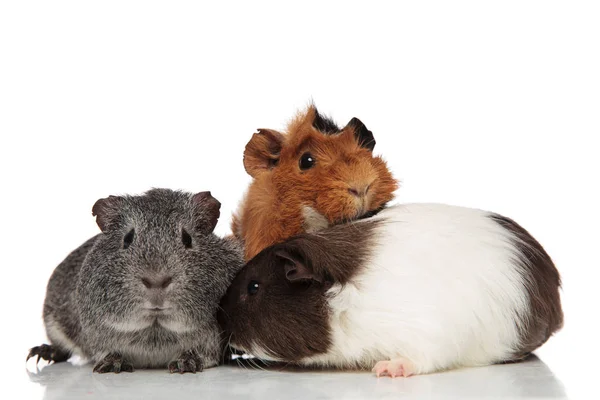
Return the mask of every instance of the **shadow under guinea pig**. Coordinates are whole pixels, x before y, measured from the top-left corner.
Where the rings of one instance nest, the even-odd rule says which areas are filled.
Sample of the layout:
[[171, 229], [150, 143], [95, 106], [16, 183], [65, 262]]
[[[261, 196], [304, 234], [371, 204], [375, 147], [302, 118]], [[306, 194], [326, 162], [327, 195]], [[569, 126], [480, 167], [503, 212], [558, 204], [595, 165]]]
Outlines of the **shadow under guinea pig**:
[[300, 367], [278, 363], [265, 363], [256, 359], [239, 357], [232, 361], [240, 371], [240, 381], [245, 382], [242, 389], [238, 386], [232, 385], [228, 394], [252, 393], [249, 398], [273, 398], [274, 393], [285, 395], [285, 398], [338, 398], [351, 399], [386, 398], [421, 399], [423, 398], [439, 399], [455, 398], [459, 399], [506, 398], [514, 399], [541, 398], [563, 399], [567, 398], [564, 386], [547, 365], [534, 354], [521, 362], [501, 364], [482, 367], [466, 368], [406, 378], [375, 377], [370, 371], [342, 371]]
[[68, 362], [49, 365], [34, 373], [28, 371], [30, 381], [45, 386], [44, 400], [73, 398], [106, 399], [142, 399], [155, 398], [202, 399], [266, 399], [270, 398], [301, 399], [319, 398], [324, 399], [344, 398], [349, 399], [386, 398], [418, 399], [457, 398], [461, 399], [502, 398], [546, 398], [559, 399], [566, 398], [564, 387], [544, 362], [534, 355], [523, 362], [475, 368], [468, 368], [406, 378], [375, 378], [371, 372], [351, 371], [319, 370], [280, 365], [257, 364], [256, 360], [234, 361], [234, 365], [211, 368], [197, 374], [169, 374], [162, 370], [141, 370], [133, 374], [94, 374], [89, 367], [79, 367]]

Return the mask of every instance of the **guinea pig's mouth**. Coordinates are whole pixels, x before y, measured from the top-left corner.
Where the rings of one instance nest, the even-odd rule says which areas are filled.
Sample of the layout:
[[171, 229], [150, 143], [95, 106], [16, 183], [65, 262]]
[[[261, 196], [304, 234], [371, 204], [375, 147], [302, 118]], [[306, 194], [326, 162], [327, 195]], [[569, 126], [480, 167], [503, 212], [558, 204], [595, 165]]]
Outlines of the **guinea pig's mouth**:
[[355, 209], [356, 215], [355, 219], [361, 218], [365, 213], [369, 212], [371, 205], [370, 196], [366, 195], [362, 197], [355, 197], [354, 200]]
[[171, 307], [148, 307], [144, 309], [148, 311], [152, 314], [157, 314], [164, 313], [171, 309]]
[[234, 342], [230, 341], [228, 344], [231, 349], [242, 352], [247, 352], [247, 350], [242, 346], [238, 345]]
[[285, 361], [283, 359], [276, 357], [269, 351], [256, 344], [251, 344], [248, 346], [243, 346], [235, 344], [231, 341], [230, 347], [237, 352], [243, 354], [238, 354], [236, 358], [243, 358], [241, 359], [253, 358], [265, 361], [281, 362]]

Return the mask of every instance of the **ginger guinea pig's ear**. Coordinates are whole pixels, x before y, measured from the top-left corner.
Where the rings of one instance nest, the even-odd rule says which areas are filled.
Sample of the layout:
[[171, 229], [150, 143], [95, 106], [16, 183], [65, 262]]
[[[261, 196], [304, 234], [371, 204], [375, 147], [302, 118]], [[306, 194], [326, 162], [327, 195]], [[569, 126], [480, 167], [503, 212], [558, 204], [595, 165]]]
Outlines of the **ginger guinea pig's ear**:
[[195, 207], [196, 227], [197, 230], [204, 233], [209, 233], [213, 232], [220, 216], [220, 210], [221, 204], [217, 199], [212, 196], [210, 191], [204, 191], [196, 194], [192, 197], [192, 201]]
[[306, 119], [311, 121], [312, 126], [316, 129], [322, 133], [327, 135], [336, 134], [341, 132], [340, 128], [336, 125], [334, 121], [330, 118], [321, 114], [316, 107], [317, 106], [312, 105], [308, 110], [306, 114]]
[[371, 131], [367, 129], [365, 125], [357, 118], [352, 118], [344, 128], [343, 130], [351, 132], [356, 140], [360, 146], [366, 148], [371, 151], [374, 149], [376, 142], [373, 135]]
[[96, 217], [96, 221], [102, 232], [106, 232], [111, 224], [113, 223], [118, 216], [120, 207], [123, 200], [123, 198], [119, 196], [112, 196], [100, 199], [96, 201], [92, 208], [92, 215]]
[[274, 130], [266, 129], [260, 129], [252, 137], [245, 147], [243, 162], [246, 171], [250, 176], [255, 177], [262, 173], [271, 169], [277, 165], [284, 138], [282, 134]]

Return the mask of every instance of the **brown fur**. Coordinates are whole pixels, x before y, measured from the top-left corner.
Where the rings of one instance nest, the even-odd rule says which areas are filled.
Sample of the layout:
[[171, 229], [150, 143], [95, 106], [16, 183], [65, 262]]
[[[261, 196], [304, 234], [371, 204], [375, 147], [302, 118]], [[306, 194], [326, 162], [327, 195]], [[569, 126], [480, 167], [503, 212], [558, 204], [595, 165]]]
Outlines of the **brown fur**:
[[[333, 283], [345, 284], [361, 270], [372, 251], [375, 230], [381, 221], [368, 221], [359, 227], [348, 224], [333, 226], [316, 235], [305, 233], [265, 249], [245, 265], [233, 281], [222, 300], [218, 319], [233, 348], [251, 353], [254, 345], [267, 349], [272, 357], [289, 362], [296, 362], [306, 357], [327, 352], [332, 341], [329, 323], [329, 311], [326, 293]], [[258, 283], [259, 287], [256, 293], [250, 295], [248, 288], [252, 282]]]
[[[323, 133], [315, 128], [315, 120], [321, 117], [314, 106], [310, 106], [307, 111], [298, 115], [289, 125], [285, 135], [276, 131], [264, 129], [259, 130], [248, 143], [244, 155], [244, 165], [248, 173], [254, 178], [242, 203], [233, 219], [232, 232], [244, 242], [246, 260], [250, 259], [264, 248], [304, 231], [303, 209], [308, 205], [326, 218], [330, 224], [356, 219], [381, 208], [392, 199], [398, 184], [381, 157], [374, 157], [371, 150], [360, 143], [355, 136], [356, 123], [349, 124], [338, 132]], [[300, 157], [308, 150], [316, 160], [315, 167], [302, 171], [299, 166]], [[365, 188], [369, 186], [367, 194], [360, 200], [348, 191], [353, 188]]]
[[521, 347], [514, 356], [516, 360], [524, 358], [547, 341], [554, 333], [561, 329], [563, 322], [563, 313], [561, 305], [559, 289], [561, 285], [560, 275], [550, 257], [539, 243], [523, 228], [517, 223], [511, 219], [494, 213], [491, 218], [518, 238], [517, 245], [521, 253], [526, 259], [524, 263], [526, 278], [526, 288], [529, 295], [529, 306], [530, 314], [526, 325], [521, 328], [522, 341]]

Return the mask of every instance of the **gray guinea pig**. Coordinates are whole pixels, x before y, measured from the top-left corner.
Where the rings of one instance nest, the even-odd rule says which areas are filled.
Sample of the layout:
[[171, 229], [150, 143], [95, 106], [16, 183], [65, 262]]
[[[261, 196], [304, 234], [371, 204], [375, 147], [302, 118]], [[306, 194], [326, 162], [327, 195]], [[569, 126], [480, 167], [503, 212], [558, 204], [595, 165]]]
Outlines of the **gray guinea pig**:
[[32, 348], [27, 358], [34, 356], [55, 362], [66, 361], [73, 353], [95, 362], [94, 372], [109, 372], [132, 371], [136, 368], [167, 368], [172, 372], [195, 372], [217, 365], [221, 354], [221, 338], [216, 316], [219, 301], [242, 264], [242, 248], [234, 241], [217, 237], [213, 232], [219, 217], [220, 203], [207, 192], [192, 194], [164, 189], [153, 189], [140, 196], [111, 196], [97, 201], [91, 209], [102, 232], [90, 239], [74, 251], [56, 268], [49, 281], [42, 315], [50, 344]]

